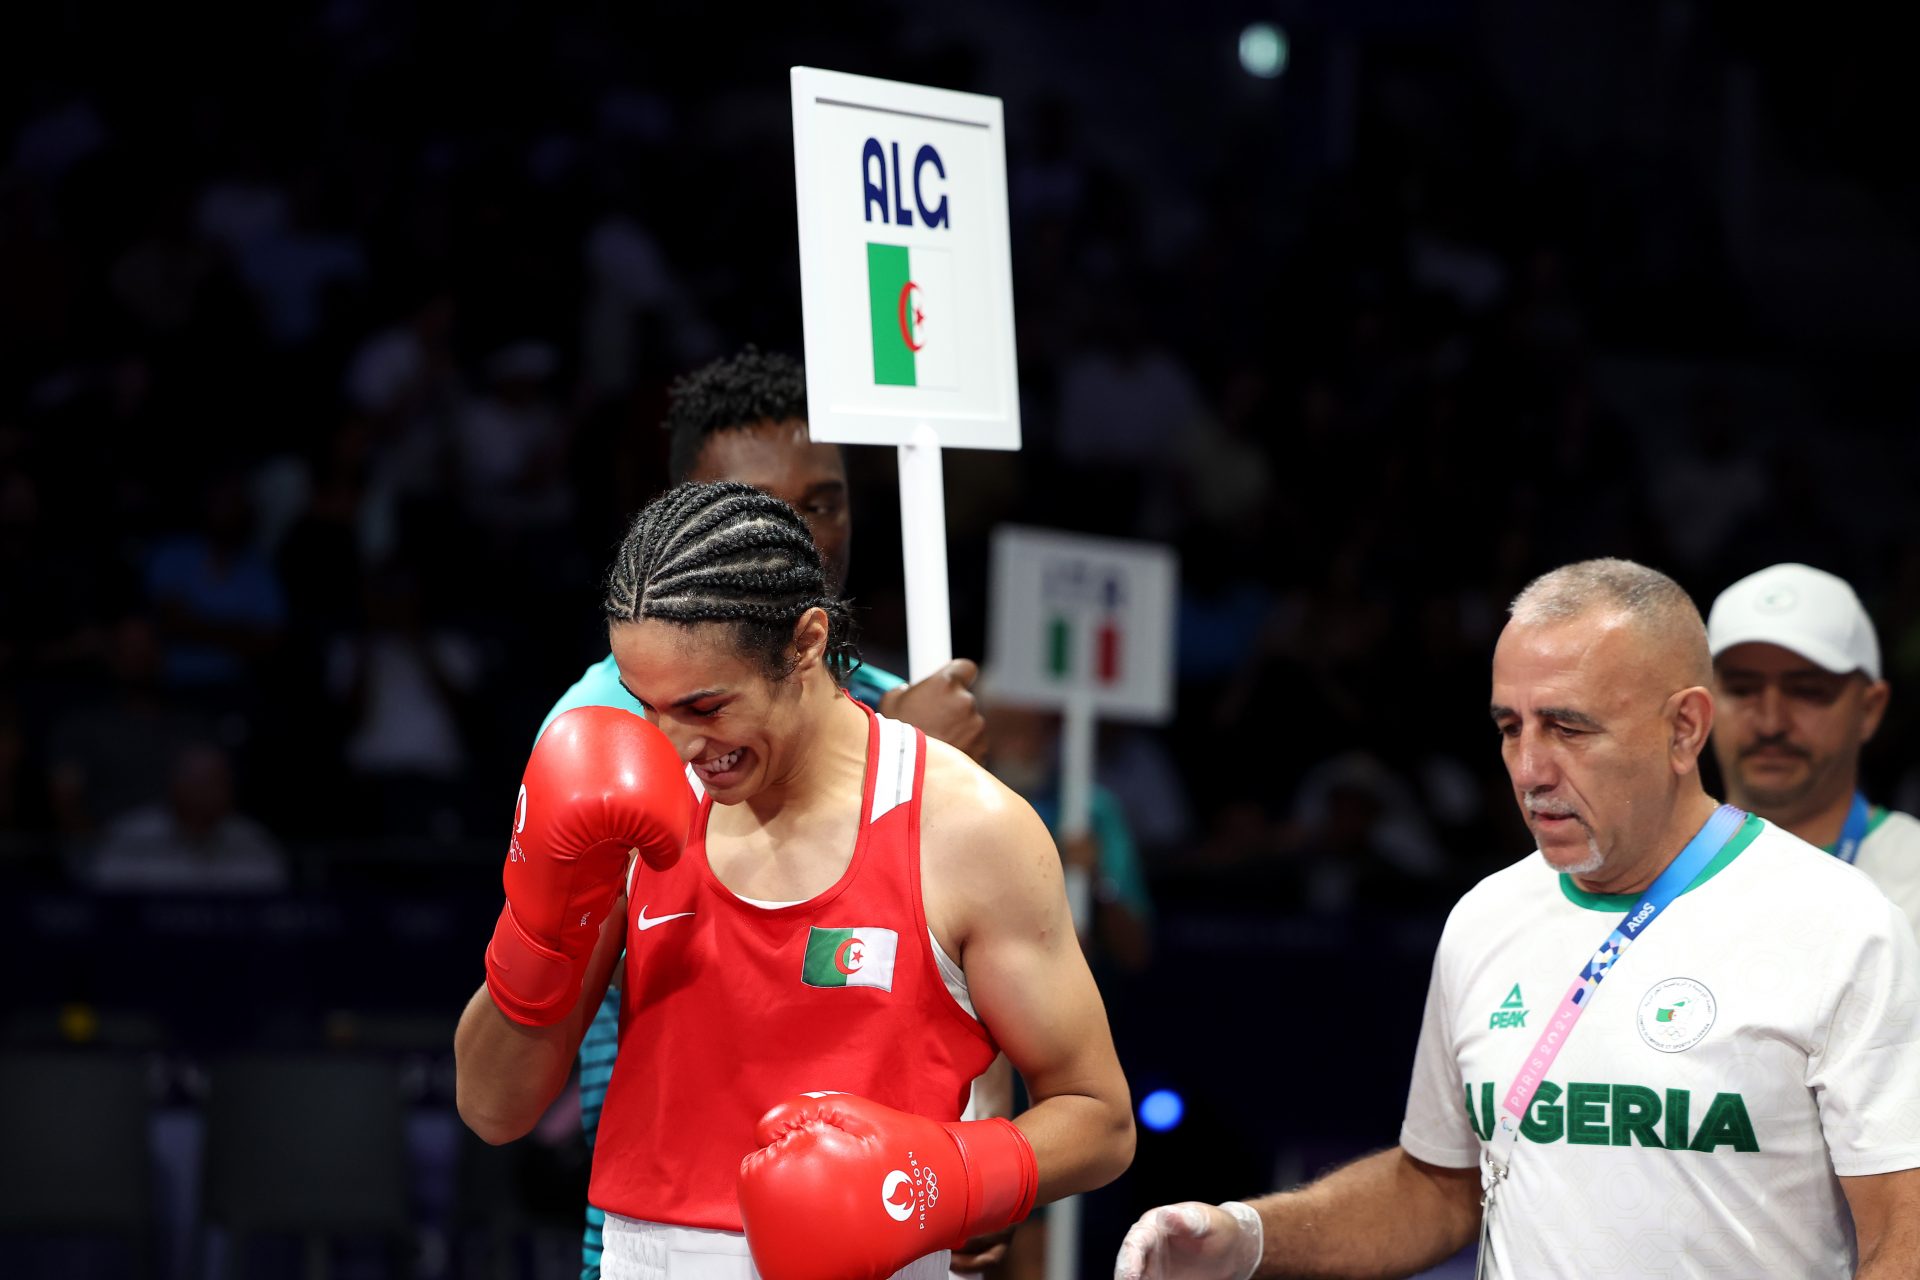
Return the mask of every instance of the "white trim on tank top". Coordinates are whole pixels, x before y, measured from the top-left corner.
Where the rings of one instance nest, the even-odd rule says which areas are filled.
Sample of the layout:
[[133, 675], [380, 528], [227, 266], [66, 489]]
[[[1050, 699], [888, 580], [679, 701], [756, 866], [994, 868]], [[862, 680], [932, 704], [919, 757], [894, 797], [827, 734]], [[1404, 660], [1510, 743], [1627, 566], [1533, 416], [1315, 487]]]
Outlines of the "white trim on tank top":
[[868, 823], [876, 822], [891, 810], [912, 799], [917, 755], [917, 733], [910, 724], [876, 716], [879, 728], [873, 797]]

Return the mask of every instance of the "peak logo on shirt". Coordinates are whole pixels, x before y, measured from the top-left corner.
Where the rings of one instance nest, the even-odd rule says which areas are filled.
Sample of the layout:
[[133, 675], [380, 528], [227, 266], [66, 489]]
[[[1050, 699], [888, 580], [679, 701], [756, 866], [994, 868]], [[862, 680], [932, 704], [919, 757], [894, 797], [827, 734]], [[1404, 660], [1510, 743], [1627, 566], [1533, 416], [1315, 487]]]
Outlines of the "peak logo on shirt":
[[1513, 1028], [1524, 1027], [1528, 1010], [1524, 1005], [1519, 984], [1516, 983], [1500, 1006], [1490, 1016], [1489, 1029]]
[[[1660, 1091], [1642, 1085], [1573, 1082], [1563, 1087], [1550, 1080], [1542, 1081], [1533, 1104], [1520, 1126], [1521, 1137], [1535, 1143], [1631, 1147], [1712, 1153], [1725, 1146], [1739, 1153], [1755, 1153], [1762, 1150], [1742, 1094], [1719, 1091], [1708, 1103], [1697, 1127], [1692, 1125], [1693, 1099], [1690, 1090], [1670, 1088]], [[1465, 1106], [1471, 1125], [1482, 1140], [1490, 1140], [1496, 1122], [1495, 1085], [1491, 1081], [1479, 1084], [1477, 1109], [1474, 1085], [1465, 1085]]]

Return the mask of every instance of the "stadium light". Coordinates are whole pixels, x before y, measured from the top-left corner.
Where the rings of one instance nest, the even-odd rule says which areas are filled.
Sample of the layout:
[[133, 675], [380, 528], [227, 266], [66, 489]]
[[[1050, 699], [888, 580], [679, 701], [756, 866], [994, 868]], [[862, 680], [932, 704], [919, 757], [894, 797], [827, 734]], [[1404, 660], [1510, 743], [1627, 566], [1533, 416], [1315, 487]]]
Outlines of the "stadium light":
[[1138, 1112], [1141, 1123], [1150, 1130], [1161, 1132], [1171, 1130], [1181, 1122], [1184, 1114], [1184, 1103], [1180, 1095], [1170, 1089], [1157, 1089], [1146, 1095], [1141, 1101]]
[[1273, 23], [1261, 22], [1248, 25], [1240, 34], [1238, 48], [1241, 65], [1248, 74], [1261, 79], [1276, 79], [1284, 72], [1289, 58], [1289, 45], [1285, 32]]

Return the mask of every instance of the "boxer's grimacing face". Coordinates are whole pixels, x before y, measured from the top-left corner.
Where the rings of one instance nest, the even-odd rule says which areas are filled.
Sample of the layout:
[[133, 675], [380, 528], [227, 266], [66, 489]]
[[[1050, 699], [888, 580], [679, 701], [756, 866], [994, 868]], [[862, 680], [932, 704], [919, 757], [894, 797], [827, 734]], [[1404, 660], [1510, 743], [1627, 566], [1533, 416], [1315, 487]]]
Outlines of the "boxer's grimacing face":
[[730, 481], [748, 484], [786, 502], [806, 520], [824, 562], [830, 590], [837, 596], [843, 592], [850, 558], [851, 522], [844, 460], [839, 446], [810, 441], [806, 422], [796, 418], [716, 431], [706, 439], [688, 479], [698, 483]]
[[1559, 872], [1596, 877], [1637, 857], [1643, 841], [1661, 831], [1672, 774], [1669, 763], [1671, 692], [1660, 686], [1659, 666], [1646, 663], [1634, 629], [1614, 619], [1589, 617], [1529, 626], [1510, 622], [1497, 643], [1493, 666], [1492, 714], [1517, 803], [1546, 860]]
[[[665, 733], [681, 759], [689, 763], [716, 804], [739, 803], [791, 774], [798, 764], [793, 743], [804, 742], [800, 672], [775, 680], [755, 655], [741, 651], [733, 626], [722, 623], [681, 624], [654, 619], [615, 623], [609, 627], [610, 645], [624, 686], [646, 709], [647, 718]], [[814, 609], [801, 623], [797, 635], [809, 636], [809, 619], [818, 618], [820, 649], [824, 648], [826, 614]]]

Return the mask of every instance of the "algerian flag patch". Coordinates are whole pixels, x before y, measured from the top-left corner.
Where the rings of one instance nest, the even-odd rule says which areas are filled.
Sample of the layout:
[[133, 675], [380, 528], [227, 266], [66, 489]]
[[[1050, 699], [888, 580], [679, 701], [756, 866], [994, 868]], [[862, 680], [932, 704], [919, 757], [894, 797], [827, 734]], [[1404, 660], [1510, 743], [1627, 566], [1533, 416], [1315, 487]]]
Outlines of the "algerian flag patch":
[[802, 979], [805, 984], [818, 987], [872, 987], [891, 991], [897, 948], [897, 933], [892, 929], [876, 927], [826, 928], [810, 927], [805, 955]]

